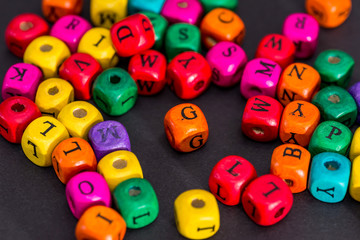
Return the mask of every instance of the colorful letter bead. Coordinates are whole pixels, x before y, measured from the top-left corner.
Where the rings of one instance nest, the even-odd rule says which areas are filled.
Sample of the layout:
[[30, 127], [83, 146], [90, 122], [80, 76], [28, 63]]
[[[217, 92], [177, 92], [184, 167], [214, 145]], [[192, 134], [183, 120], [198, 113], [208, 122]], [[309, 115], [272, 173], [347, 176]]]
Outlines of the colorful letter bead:
[[66, 15], [78, 15], [81, 13], [83, 5], [83, 0], [42, 0], [42, 10], [43, 14], [48, 21], [53, 22], [57, 21], [60, 18]]
[[285, 68], [283, 72], [279, 82], [277, 86], [277, 96], [280, 102], [285, 106], [292, 101], [297, 100], [301, 100], [310, 102], [315, 94], [319, 91], [320, 87], [321, 79], [319, 73], [315, 69], [308, 65], [303, 63], [294, 63]]
[[348, 90], [351, 95], [354, 99], [356, 103], [358, 111], [356, 122], [359, 123], [360, 123], [360, 82], [358, 82], [356, 83], [350, 87], [350, 89]]
[[52, 153], [52, 164], [54, 168], [56, 174], [60, 181], [65, 184], [74, 176], [81, 172], [86, 171], [96, 171], [97, 167], [97, 163], [95, 155], [93, 150], [88, 142], [80, 138], [68, 138], [57, 145]]
[[274, 149], [272, 156], [271, 161], [270, 173], [279, 177], [284, 180], [289, 187], [292, 193], [296, 193], [303, 192], [307, 187], [307, 182], [309, 167], [311, 156], [310, 152], [304, 148], [298, 145], [292, 144], [284, 144]]
[[203, 9], [201, 3], [197, 0], [166, 0], [163, 6], [161, 13], [161, 15], [165, 17], [169, 22], [170, 23], [182, 23], [180, 22], [196, 25], [198, 25], [200, 21], [201, 17], [203, 13]]
[[308, 102], [302, 101], [293, 101], [286, 106], [283, 112], [281, 121], [279, 134], [280, 138], [283, 143], [291, 143], [300, 145], [306, 147], [309, 143], [312, 135], [319, 123], [320, 119], [320, 113], [316, 106]]
[[87, 209], [80, 218], [76, 226], [75, 235], [77, 240], [90, 239], [112, 239], [123, 240], [124, 236], [126, 232], [126, 224], [124, 220], [118, 212], [111, 208], [100, 205], [94, 206]]
[[69, 138], [69, 134], [67, 130], [64, 125], [53, 117], [44, 116], [37, 118], [30, 123], [25, 130], [21, 140], [22, 149], [27, 158], [35, 164], [42, 167], [47, 167], [52, 165], [51, 155], [57, 144], [66, 139]]
[[144, 0], [130, 0], [128, 5], [129, 15], [142, 11], [147, 11], [159, 14], [160, 13], [162, 8], [165, 1], [166, 0], [154, 0], [150, 1]]
[[324, 152], [315, 156], [312, 161], [309, 180], [309, 184], [308, 188], [312, 195], [317, 199], [323, 202], [331, 203], [335, 203], [339, 202], [343, 200], [346, 194], [348, 186], [350, 176], [351, 162], [346, 157], [342, 155], [337, 153], [328, 152]]
[[356, 158], [352, 160], [352, 167], [350, 180], [349, 185], [349, 191], [350, 195], [354, 200], [359, 201], [360, 201], [360, 161], [360, 157], [356, 157]]
[[264, 37], [260, 42], [257, 49], [255, 58], [266, 58], [272, 60], [280, 65], [281, 68], [284, 69], [289, 65], [294, 62], [295, 53], [296, 49], [294, 43], [288, 37], [278, 34], [269, 34]]
[[316, 59], [314, 64], [314, 68], [318, 71], [321, 77], [322, 83], [322, 88], [331, 85], [336, 85], [345, 88], [348, 86], [350, 79], [352, 75], [355, 62], [353, 58], [348, 54], [342, 51], [338, 50], [327, 50], [320, 53]]
[[152, 48], [155, 43], [155, 32], [153, 27], [148, 17], [142, 14], [134, 14], [118, 22], [112, 26], [110, 30], [111, 34], [111, 38], [114, 46], [118, 54], [122, 57], [129, 57], [148, 49]]
[[212, 70], [212, 82], [217, 85], [223, 87], [228, 87], [232, 86], [236, 84], [240, 81], [245, 65], [247, 62], [247, 58], [246, 54], [242, 48], [233, 42], [224, 41], [217, 44], [208, 51], [206, 58]]
[[39, 86], [36, 93], [35, 102], [43, 115], [48, 115], [52, 116], [56, 118], [63, 107], [74, 100], [74, 90], [71, 84], [63, 79], [57, 78], [52, 78], [42, 82]]
[[127, 16], [127, 10], [128, 0], [106, 0], [108, 1], [100, 0], [91, 0], [90, 3], [90, 17], [93, 24], [97, 27], [101, 27], [109, 29], [113, 26], [112, 25], [119, 21]]
[[271, 60], [263, 58], [257, 58], [248, 62], [245, 67], [242, 78], [240, 86], [240, 91], [243, 96], [247, 99], [259, 95], [265, 95], [270, 97], [275, 98], [276, 94], [276, 90], [279, 80], [282, 71], [279, 65], [275, 62]]
[[292, 206], [293, 202], [293, 195], [286, 183], [282, 179], [277, 176], [271, 174], [267, 174], [260, 177], [254, 180], [246, 187], [244, 192], [242, 196], [242, 202], [243, 208], [246, 214], [256, 223], [263, 226], [269, 226], [275, 224], [284, 218], [289, 212]]
[[98, 107], [102, 109], [106, 113], [112, 116], [118, 116], [124, 114], [130, 110], [135, 104], [137, 99], [138, 94], [138, 90], [137, 86], [135, 82], [132, 78], [125, 70], [118, 68], [113, 68], [105, 71], [98, 76], [94, 83], [93, 88], [93, 98]]
[[113, 67], [118, 63], [119, 59], [113, 46], [112, 43], [109, 30], [104, 28], [93, 28], [86, 32], [80, 41], [78, 48], [78, 52], [82, 53], [86, 53], [90, 55], [98, 61], [103, 69], [107, 69], [108, 68]]
[[347, 19], [350, 14], [352, 6], [352, 0], [306, 0], [305, 4], [306, 10], [309, 14], [316, 18], [319, 23], [322, 27], [329, 28], [334, 28], [340, 25]]
[[24, 131], [29, 124], [35, 119], [41, 116], [40, 111], [34, 102], [24, 97], [18, 96], [8, 98], [1, 103], [0, 104], [0, 134], [8, 141], [14, 143], [20, 143]]
[[206, 14], [201, 23], [200, 29], [202, 36], [202, 41], [207, 48], [211, 48], [217, 43], [221, 41], [229, 41], [234, 42], [239, 45], [241, 44], [245, 35], [245, 26], [241, 18], [237, 14], [230, 10], [223, 8], [216, 8]]
[[122, 124], [117, 121], [109, 120], [98, 123], [91, 128], [88, 135], [89, 141], [93, 148], [95, 153], [98, 160], [99, 161], [106, 155], [117, 150], [124, 150], [131, 151], [130, 140], [126, 128]]
[[241, 126], [242, 132], [247, 136], [252, 139], [256, 141], [264, 142], [271, 141], [277, 139], [279, 130], [280, 122], [283, 110], [283, 107], [276, 99], [266, 96], [261, 95], [250, 98], [247, 102], [243, 114]]
[[24, 13], [26, 14], [21, 14], [12, 19], [6, 28], [5, 33], [5, 38], [6, 44], [10, 51], [18, 57], [22, 58], [27, 47], [30, 43], [32, 41], [38, 37], [45, 35], [47, 35], [49, 31], [49, 27], [46, 21], [39, 16], [35, 14], [29, 13]]
[[200, 0], [204, 8], [205, 12], [209, 12], [214, 9], [217, 8], [225, 8], [229, 9], [233, 11], [235, 11], [236, 8], [238, 4], [238, 1], [236, 0], [220, 0], [216, 1], [210, 0]]
[[97, 171], [104, 177], [107, 182], [110, 189], [112, 191], [122, 182], [128, 179], [137, 178], [143, 178], [143, 174], [141, 166], [135, 154], [129, 151], [123, 150], [119, 150], [121, 151], [116, 151], [112, 152], [105, 156], [100, 160], [98, 164]]
[[66, 186], [66, 198], [68, 202], [70, 209], [73, 214], [75, 218], [79, 219], [84, 212], [89, 208], [96, 205], [100, 205], [108, 207], [112, 206], [111, 205], [111, 194], [109, 189], [105, 180], [99, 173], [93, 172], [81, 172], [70, 179]]
[[240, 202], [242, 193], [244, 189], [251, 181], [257, 177], [256, 171], [253, 165], [248, 161], [240, 156], [236, 156], [232, 155], [224, 158], [219, 161], [212, 170], [209, 180], [209, 186], [210, 190], [219, 201], [227, 205], [231, 206], [238, 205]]
[[185, 52], [178, 55], [172, 60], [168, 66], [167, 71], [168, 84], [178, 97], [182, 99], [192, 99], [197, 97], [203, 93], [209, 86], [211, 82], [211, 76], [212, 74], [211, 69], [205, 58], [201, 54], [194, 52]]
[[177, 197], [174, 203], [174, 211], [176, 226], [179, 233], [183, 236], [189, 239], [204, 239], [208, 238], [212, 236], [219, 230], [220, 226], [220, 217], [219, 210], [217, 202], [215, 198], [210, 192], [200, 189], [187, 190], [189, 191], [184, 192]]
[[348, 149], [350, 145], [352, 137], [352, 133], [348, 127], [338, 122], [334, 121], [325, 121], [318, 125], [311, 138], [308, 149], [312, 156], [314, 156], [322, 152], [333, 152], [341, 154], [346, 156], [348, 153]]
[[203, 113], [199, 107], [193, 104], [189, 103], [183, 103], [185, 104], [180, 104], [170, 109], [165, 116], [164, 120], [164, 124], [166, 136], [170, 144], [175, 150], [183, 152], [190, 152], [195, 150], [203, 146], [207, 141], [209, 133], [208, 126], [206, 119]]
[[58, 20], [57, 20], [51, 29], [50, 35], [55, 37], [61, 40], [66, 43], [72, 53], [76, 52], [80, 41], [82, 37], [88, 30], [92, 28], [91, 24], [85, 19], [79, 16], [73, 15], [69, 15], [67, 16], [62, 17]]
[[116, 206], [120, 213], [124, 219], [128, 228], [135, 229], [141, 228], [146, 226], [152, 223], [157, 218], [159, 211], [159, 206], [157, 197], [155, 192], [152, 186], [146, 179], [138, 178], [133, 178], [122, 182], [117, 186], [113, 193]]
[[29, 44], [25, 51], [24, 56], [24, 63], [29, 63], [35, 65], [41, 69], [45, 79], [54, 77], [58, 76], [58, 70], [60, 66], [71, 54], [68, 48], [65, 43], [58, 39], [54, 37], [50, 36], [42, 36], [37, 38]]
[[155, 35], [155, 45], [154, 43], [153, 49], [159, 50], [162, 48], [166, 32], [168, 27], [168, 23], [166, 19], [162, 16], [158, 14], [151, 12], [139, 12], [142, 14], [148, 17], [152, 24], [154, 29]]
[[102, 72], [102, 68], [100, 64], [91, 55], [83, 53], [75, 53], [68, 58], [60, 67], [59, 72], [60, 77], [70, 82], [74, 88], [75, 94], [75, 98], [81, 100], [91, 100], [92, 90], [92, 85], [97, 76]]
[[317, 106], [321, 113], [322, 118], [325, 120], [332, 120], [340, 122], [349, 127], [353, 125], [357, 117], [357, 107], [355, 102], [351, 95], [344, 89], [340, 87], [334, 86], [331, 86], [324, 88], [317, 93], [313, 98], [312, 103]]
[[303, 13], [293, 13], [288, 16], [285, 20], [282, 31], [283, 35], [287, 37], [292, 40], [296, 47], [295, 57], [300, 58], [307, 58], [311, 57], [314, 53], [317, 47], [319, 31], [319, 24], [313, 16]]
[[138, 94], [143, 95], [153, 95], [158, 93], [165, 87], [166, 83], [166, 76], [167, 60], [163, 54], [155, 50], [147, 50], [133, 56], [130, 60], [128, 68], [129, 73], [136, 83], [138, 88]]
[[10, 97], [15, 96], [22, 96], [28, 98], [33, 101], [35, 100], [35, 95], [39, 84], [43, 77], [40, 69], [33, 65], [24, 63], [18, 63], [11, 66], [6, 73], [3, 82], [2, 87], [2, 91], [1, 95], [4, 100]]
[[187, 51], [191, 51], [200, 52], [201, 48], [201, 36], [199, 28], [197, 26], [184, 23], [180, 23], [172, 25], [168, 29], [166, 35], [165, 45], [166, 55], [170, 62], [175, 56], [179, 54]]
[[88, 134], [91, 128], [98, 123], [103, 121], [103, 117], [97, 108], [91, 104], [87, 102], [83, 101], [76, 101], [71, 103], [70, 103], [63, 107], [58, 116], [58, 120], [63, 123], [66, 128], [67, 128], [69, 132], [72, 137], [77, 137], [82, 138], [86, 140], [88, 139]]
[[351, 141], [351, 144], [349, 154], [349, 159], [352, 161], [358, 156], [360, 155], [360, 128], [357, 128], [355, 132]]

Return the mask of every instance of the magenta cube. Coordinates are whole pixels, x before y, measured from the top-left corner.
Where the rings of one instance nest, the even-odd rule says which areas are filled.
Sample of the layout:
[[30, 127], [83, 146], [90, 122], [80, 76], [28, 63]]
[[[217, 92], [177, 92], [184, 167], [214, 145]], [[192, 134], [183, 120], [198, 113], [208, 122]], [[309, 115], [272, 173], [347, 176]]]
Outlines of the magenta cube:
[[11, 66], [6, 73], [3, 81], [2, 90], [2, 96], [3, 100], [13, 96], [22, 96], [28, 98], [33, 101], [35, 100], [36, 93], [38, 86], [43, 79], [43, 75], [40, 69], [32, 64], [22, 63], [18, 63]]
[[161, 15], [166, 18], [169, 22], [170, 23], [181, 23], [181, 22], [195, 25], [199, 25], [200, 20], [203, 13], [203, 8], [201, 4], [198, 0], [166, 0], [163, 6], [163, 8], [161, 12]]
[[101, 205], [111, 207], [111, 194], [108, 185], [103, 176], [96, 172], [83, 172], [76, 175], [70, 179], [66, 186], [66, 198], [68, 202], [71, 211], [76, 218], [79, 219], [85, 210], [92, 206]]
[[281, 67], [275, 62], [271, 60], [264, 58], [257, 58], [248, 62], [245, 67], [242, 78], [240, 86], [240, 91], [243, 96], [247, 99], [259, 95], [265, 95], [270, 97], [275, 98], [277, 85], [279, 81], [281, 73]]
[[229, 87], [234, 85], [240, 81], [243, 71], [247, 61], [247, 58], [246, 54], [242, 48], [236, 44], [232, 42], [225, 41], [218, 43], [207, 52], [206, 58], [212, 70], [212, 79], [213, 83], [219, 86], [224, 87]]
[[294, 42], [296, 49], [295, 57], [300, 58], [307, 58], [311, 57], [314, 53], [316, 49], [318, 41], [319, 31], [319, 24], [315, 18], [308, 14], [302, 13], [295, 13], [288, 16], [285, 20], [283, 27], [283, 34]]
[[69, 15], [62, 17], [58, 20], [55, 23], [51, 29], [50, 34], [50, 35], [55, 37], [61, 40], [66, 43], [72, 53], [78, 52], [77, 51], [77, 49], [80, 41], [82, 37], [88, 30], [92, 28], [92, 25], [85, 19], [79, 16], [75, 15]]

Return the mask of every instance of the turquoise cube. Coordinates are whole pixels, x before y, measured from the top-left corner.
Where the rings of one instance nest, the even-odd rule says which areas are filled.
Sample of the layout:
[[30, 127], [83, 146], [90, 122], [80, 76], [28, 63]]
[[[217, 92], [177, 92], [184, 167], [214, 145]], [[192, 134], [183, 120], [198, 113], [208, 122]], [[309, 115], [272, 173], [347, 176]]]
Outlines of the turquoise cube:
[[145, 11], [147, 12], [139, 12], [142, 14], [146, 15], [150, 20], [154, 28], [155, 34], [155, 43], [152, 49], [161, 50], [162, 48], [165, 36], [168, 26], [168, 21], [162, 16], [158, 14], [151, 12]]
[[148, 11], [156, 13], [160, 13], [162, 9], [165, 0], [130, 0], [128, 3], [128, 11], [129, 15], [142, 11]]
[[329, 203], [335, 203], [339, 202], [343, 200], [346, 194], [348, 186], [350, 176], [351, 166], [351, 161], [341, 154], [328, 152], [324, 152], [317, 155], [313, 158], [311, 166], [308, 189], [315, 198], [321, 201]]

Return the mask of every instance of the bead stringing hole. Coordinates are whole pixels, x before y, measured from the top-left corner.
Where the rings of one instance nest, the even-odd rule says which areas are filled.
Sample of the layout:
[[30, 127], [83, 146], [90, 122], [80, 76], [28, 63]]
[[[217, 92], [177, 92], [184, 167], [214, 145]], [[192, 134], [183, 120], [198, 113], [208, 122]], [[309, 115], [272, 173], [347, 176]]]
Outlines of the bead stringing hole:
[[84, 109], [77, 109], [73, 111], [73, 116], [77, 118], [82, 118], [86, 116], [87, 115], [87, 111]]
[[334, 94], [328, 97], [328, 101], [332, 102], [333, 103], [339, 103], [340, 101], [340, 99], [338, 95]]
[[340, 62], [342, 60], [338, 57], [334, 56], [330, 56], [328, 59], [328, 62], [332, 64], [336, 64]]
[[110, 81], [112, 84], [116, 84], [120, 82], [121, 80], [122, 79], [118, 76], [114, 75], [110, 77]]
[[50, 52], [51, 51], [53, 47], [51, 45], [45, 44], [41, 46], [40, 49], [42, 52]]
[[32, 22], [21, 22], [19, 28], [21, 28], [19, 29], [23, 31], [27, 31], [35, 26], [33, 24]]
[[139, 196], [137, 195], [141, 194], [141, 189], [138, 187], [132, 187], [129, 191], [129, 196]]
[[264, 135], [264, 132], [261, 128], [255, 127], [253, 128], [252, 129], [252, 130], [255, 134], [260, 135]]
[[205, 202], [203, 200], [199, 199], [194, 199], [191, 204], [194, 208], [203, 208], [205, 206]]
[[59, 90], [56, 85], [55, 87], [53, 87], [48, 90], [48, 94], [51, 95], [56, 95], [59, 91]]
[[25, 106], [19, 103], [15, 103], [15, 104], [11, 106], [11, 110], [15, 112], [22, 112], [25, 108]]
[[262, 94], [262, 92], [259, 88], [255, 87], [252, 87], [251, 86], [250, 91], [256, 93], [256, 95], [258, 95]]
[[204, 86], [204, 81], [200, 81], [195, 85], [194, 90], [198, 91], [199, 90]]
[[179, 8], [187, 8], [188, 7], [188, 3], [184, 1], [185, 2], [180, 2], [177, 4]]
[[332, 171], [337, 170], [339, 169], [340, 165], [338, 162], [334, 161], [327, 161], [329, 162], [325, 162], [324, 165], [327, 169]]
[[122, 169], [126, 167], [127, 167], [127, 161], [123, 159], [118, 159], [114, 161], [112, 165], [115, 169]]
[[282, 208], [278, 210], [274, 217], [276, 218], [280, 217], [283, 213], [283, 212], [285, 209], [286, 208]]
[[293, 181], [289, 179], [284, 179], [284, 182], [290, 187], [294, 186], [293, 185]]

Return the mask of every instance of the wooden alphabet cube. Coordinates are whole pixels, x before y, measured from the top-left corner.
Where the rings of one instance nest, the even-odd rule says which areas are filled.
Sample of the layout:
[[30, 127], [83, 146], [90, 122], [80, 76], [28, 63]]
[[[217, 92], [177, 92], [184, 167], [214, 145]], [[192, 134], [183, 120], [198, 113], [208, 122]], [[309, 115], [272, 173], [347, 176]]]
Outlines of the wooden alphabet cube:
[[53, 22], [57, 21], [60, 18], [67, 15], [78, 15], [81, 13], [83, 5], [83, 0], [42, 0], [42, 10], [43, 14], [48, 21]]
[[128, 0], [106, 0], [108, 1], [100, 0], [91, 0], [90, 3], [90, 17], [92, 22], [96, 27], [100, 27], [110, 29], [112, 26], [114, 24], [127, 16], [128, 8]]
[[201, 4], [198, 0], [166, 0], [164, 4], [161, 13], [162, 17], [163, 16], [167, 19], [170, 24], [173, 23], [181, 23], [181, 22], [190, 24], [194, 25], [198, 25], [200, 21], [201, 17], [203, 13], [203, 8]]

